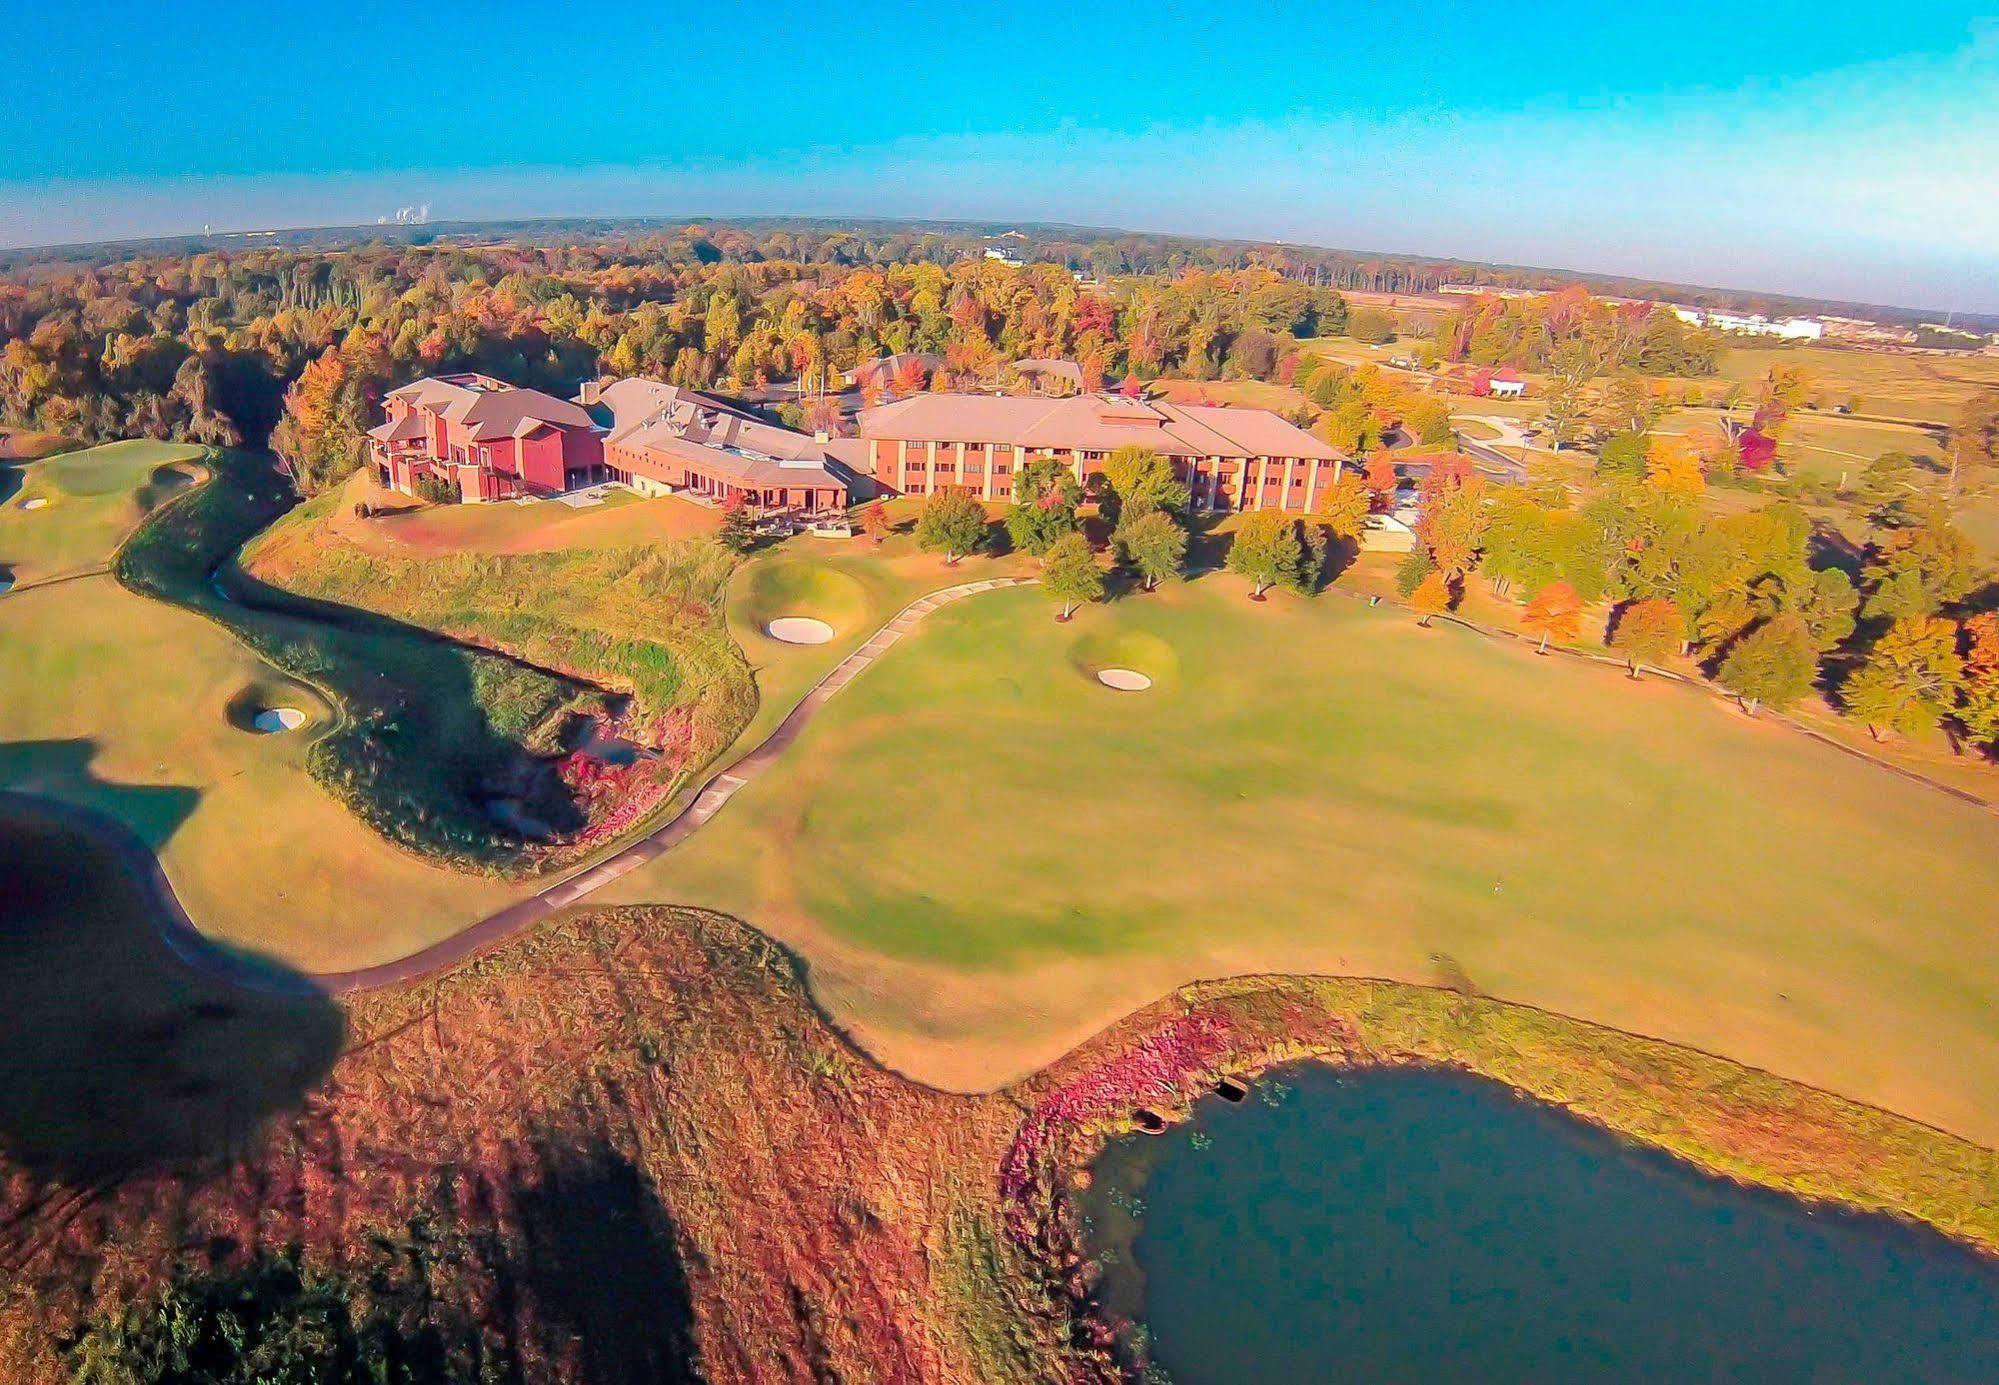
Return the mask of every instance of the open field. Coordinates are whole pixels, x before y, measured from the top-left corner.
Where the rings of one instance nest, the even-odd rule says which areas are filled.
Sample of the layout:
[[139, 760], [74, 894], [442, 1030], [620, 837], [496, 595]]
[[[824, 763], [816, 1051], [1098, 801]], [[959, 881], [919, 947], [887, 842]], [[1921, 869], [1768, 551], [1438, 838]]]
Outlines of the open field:
[[[1116, 1014], [1191, 976], [1299, 969], [1430, 981], [1445, 966], [1491, 994], [1699, 1046], [1983, 1138], [1999, 1135], [1999, 978], [1985, 905], [1999, 888], [1999, 820], [1676, 688], [1560, 663], [1334, 600], [1247, 606], [1235, 581], [1217, 576], [1054, 623], [1038, 592], [995, 593], [944, 612], [832, 703], [775, 771], [739, 794], [697, 839], [613, 886], [615, 899], [695, 902], [736, 912], [800, 948], [829, 1011], [889, 1064], [930, 1081], [982, 1088], [1029, 1071]], [[1152, 673], [1152, 693], [1114, 695], [1087, 676], [1101, 662]]]
[[17, 585], [26, 585], [102, 565], [116, 545], [154, 506], [194, 480], [203, 448], [147, 441], [126, 441], [21, 465], [16, 470], [18, 486], [9, 497], [0, 485], [0, 575], [10, 574]]
[[1815, 344], [1786, 347], [1731, 345], [1723, 354], [1715, 380], [1754, 383], [1774, 366], [1795, 367], [1806, 373], [1813, 392], [1827, 407], [1853, 401], [1856, 414], [1951, 425], [1961, 404], [1980, 391], [1999, 388], [1999, 356], [1910, 354]]

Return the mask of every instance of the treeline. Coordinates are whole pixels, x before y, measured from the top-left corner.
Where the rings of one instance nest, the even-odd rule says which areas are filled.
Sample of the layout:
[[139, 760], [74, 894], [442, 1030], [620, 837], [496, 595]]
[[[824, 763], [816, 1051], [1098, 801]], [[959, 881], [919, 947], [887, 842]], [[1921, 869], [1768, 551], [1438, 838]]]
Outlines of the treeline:
[[1819, 688], [1873, 734], [1916, 735], [1942, 726], [1956, 744], [1999, 754], [1999, 592], [1983, 576], [1975, 547], [1940, 503], [1914, 503], [1884, 475], [1884, 502], [1875, 515], [1877, 537], [1863, 550], [1849, 551], [1818, 531], [1804, 509], [1782, 502], [1745, 513], [1717, 515], [1700, 504], [1700, 472], [1655, 465], [1644, 481], [1611, 475], [1578, 504], [1562, 486], [1521, 487], [1490, 496], [1484, 479], [1464, 465], [1435, 467], [1425, 480], [1417, 547], [1398, 573], [1401, 590], [1429, 615], [1453, 608], [1474, 573], [1500, 595], [1524, 600], [1523, 624], [1545, 640], [1574, 640], [1586, 605], [1609, 603], [1608, 645], [1628, 659], [1634, 678], [1644, 666], [1689, 655], [1749, 708], [1791, 706]]
[[1507, 298], [1490, 295], [1467, 301], [1437, 322], [1429, 343], [1439, 360], [1555, 372], [1572, 371], [1586, 365], [1594, 375], [1629, 369], [1649, 375], [1706, 376], [1716, 371], [1723, 346], [1716, 335], [1681, 321], [1667, 306], [1648, 302], [1609, 303], [1576, 286], [1545, 295]]
[[[829, 236], [695, 227], [593, 244], [467, 246], [371, 243], [343, 251], [256, 249], [83, 264], [31, 264], [0, 283], [0, 421], [93, 441], [132, 435], [278, 448], [309, 485], [352, 467], [379, 392], [418, 373], [469, 368], [556, 390], [596, 373], [644, 374], [698, 388], [748, 388], [794, 379], [816, 393], [861, 361], [905, 350], [943, 356], [947, 383], [997, 384], [1007, 362], [1029, 355], [1076, 358], [1091, 377], [1269, 375], [1292, 338], [1341, 329], [1346, 305], [1338, 293], [1267, 266], [1147, 272], [1100, 284], [1046, 263], [1017, 267], [980, 255], [940, 263], [928, 238]], [[907, 257], [886, 267], [867, 262], [888, 248]]]

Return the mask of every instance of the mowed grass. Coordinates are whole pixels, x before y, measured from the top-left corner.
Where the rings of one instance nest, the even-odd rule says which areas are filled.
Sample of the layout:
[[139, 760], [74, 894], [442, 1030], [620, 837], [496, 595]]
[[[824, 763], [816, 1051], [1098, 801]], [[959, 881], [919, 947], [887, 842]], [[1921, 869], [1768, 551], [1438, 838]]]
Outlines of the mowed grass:
[[[135, 439], [15, 466], [18, 484], [0, 506], [0, 575], [10, 575], [19, 586], [100, 566], [121, 539], [153, 507], [195, 478], [203, 448]], [[38, 500], [46, 503], [31, 509], [28, 505]]]
[[[1988, 1140], [1999, 1132], [1999, 962], [1992, 903], [1999, 895], [1999, 819], [1657, 680], [1639, 683], [1334, 598], [1249, 605], [1233, 578], [1213, 577], [1055, 622], [1038, 591], [997, 592], [944, 610], [829, 704], [776, 769], [740, 793], [696, 838], [613, 887], [618, 899], [694, 902], [734, 911], [801, 948], [822, 1004], [891, 1066], [944, 1085], [989, 1086], [1038, 1067], [1107, 1021], [1187, 979], [1250, 971], [1332, 972], [1430, 982], [1463, 977], [1493, 995], [1703, 1048]], [[1153, 693], [1114, 694], [1089, 676], [1102, 651], [1163, 665]]]
[[[344, 542], [384, 557], [416, 557], [453, 553], [515, 554], [636, 545], [710, 535], [720, 529], [721, 512], [678, 497], [642, 498], [632, 491], [609, 489], [599, 505], [576, 507], [554, 500], [486, 504], [426, 506], [380, 486], [363, 470], [344, 485], [327, 523]], [[355, 503], [365, 503], [378, 512], [364, 519], [352, 511]]]
[[[312, 779], [307, 767], [314, 743], [338, 723], [336, 713], [314, 690], [256, 656], [224, 629], [190, 611], [138, 595], [101, 573], [0, 596], [0, 786], [103, 812], [123, 822], [154, 851], [194, 921], [216, 939], [309, 970], [339, 969], [395, 958], [460, 929], [511, 897], [505, 883], [430, 866], [380, 837]], [[66, 485], [138, 523], [144, 512], [130, 487], [148, 485], [158, 459], [150, 444], [102, 448], [62, 457]], [[87, 567], [102, 567], [123, 535], [90, 508], [58, 504], [28, 514]], [[251, 705], [289, 705], [307, 712], [307, 726], [294, 734], [263, 736], [240, 728]], [[0, 543], [12, 532], [13, 514], [0, 512]]]
[[1773, 366], [1802, 369], [1814, 393], [1829, 406], [1857, 400], [1856, 414], [1951, 425], [1963, 403], [1982, 390], [1999, 389], [1999, 359], [1971, 354], [1904, 354], [1827, 345], [1779, 346], [1733, 345], [1723, 352], [1715, 380], [1752, 383], [1764, 377]]

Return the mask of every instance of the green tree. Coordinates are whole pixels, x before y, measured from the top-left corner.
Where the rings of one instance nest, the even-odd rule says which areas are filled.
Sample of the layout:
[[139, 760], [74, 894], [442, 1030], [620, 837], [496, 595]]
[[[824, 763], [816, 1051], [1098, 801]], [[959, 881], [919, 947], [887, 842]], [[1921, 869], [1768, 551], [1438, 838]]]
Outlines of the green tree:
[[1049, 596], [1061, 604], [1060, 620], [1069, 620], [1078, 605], [1097, 600], [1104, 591], [1103, 573], [1082, 534], [1073, 532], [1056, 539], [1046, 552], [1042, 585]]
[[748, 552], [756, 542], [755, 522], [740, 494], [732, 492], [723, 503], [721, 526], [716, 536], [719, 543], [733, 553], [742, 554]]
[[1618, 431], [1606, 439], [1599, 450], [1597, 468], [1598, 474], [1642, 478], [1646, 473], [1651, 440], [1646, 434], [1629, 431]]
[[1782, 709], [1809, 693], [1817, 676], [1817, 649], [1802, 618], [1786, 612], [1760, 624], [1733, 644], [1718, 671], [1722, 683], [1745, 700], [1746, 708], [1752, 717], [1761, 702]]
[[1876, 544], [1863, 575], [1873, 589], [1867, 605], [1867, 614], [1897, 619], [1934, 612], [1943, 605], [1961, 598], [1971, 588], [1977, 573], [1977, 547], [1939, 508], [1928, 513], [1919, 524], [1891, 531]]
[[1452, 446], [1456, 440], [1447, 403], [1433, 396], [1423, 396], [1408, 408], [1403, 420], [1404, 428], [1412, 434], [1419, 445], [1428, 448], [1438, 448]]
[[1105, 520], [1115, 527], [1126, 517], [1136, 518], [1152, 510], [1163, 510], [1176, 517], [1184, 515], [1189, 499], [1188, 487], [1174, 478], [1171, 461], [1148, 447], [1128, 445], [1112, 452], [1105, 460], [1101, 474], [1104, 491], [1103, 510]]
[[985, 542], [987, 535], [987, 518], [983, 505], [966, 491], [949, 489], [933, 492], [927, 497], [918, 519], [915, 533], [918, 546], [924, 552], [944, 552], [947, 564], [955, 566], [962, 557], [977, 551]]
[[1917, 615], [1898, 619], [1871, 648], [1863, 665], [1842, 686], [1839, 694], [1848, 714], [1863, 722], [1877, 739], [1883, 728], [1911, 736], [1934, 726], [1954, 708], [1965, 675], [1953, 623], [1938, 617]]
[[1113, 544], [1120, 556], [1142, 576], [1146, 590], [1153, 590], [1161, 580], [1179, 574], [1189, 544], [1187, 532], [1164, 510], [1153, 510], [1122, 522], [1114, 533]]
[[1279, 510], [1255, 510], [1242, 516], [1227, 553], [1226, 568], [1252, 581], [1252, 598], [1261, 599], [1269, 587], [1280, 582], [1295, 581], [1306, 556], [1293, 518]]
[[1077, 531], [1077, 509], [1082, 492], [1071, 470], [1058, 460], [1045, 459], [1029, 463], [1015, 475], [1014, 498], [1004, 521], [1014, 547], [1036, 557], [1044, 557], [1058, 540]]
[[1347, 320], [1348, 335], [1357, 341], [1373, 344], [1383, 344], [1395, 340], [1396, 331], [1395, 318], [1385, 310], [1371, 307], [1362, 307], [1350, 311]]

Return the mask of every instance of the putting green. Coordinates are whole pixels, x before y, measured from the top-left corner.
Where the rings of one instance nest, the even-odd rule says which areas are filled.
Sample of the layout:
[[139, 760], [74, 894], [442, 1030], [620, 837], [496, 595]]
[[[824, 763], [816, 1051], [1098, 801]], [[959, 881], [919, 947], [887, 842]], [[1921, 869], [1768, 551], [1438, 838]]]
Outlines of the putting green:
[[[696, 838], [611, 887], [615, 899], [695, 902], [735, 912], [801, 948], [823, 1005], [890, 1065], [941, 1085], [989, 1086], [1039, 1066], [1107, 1020], [1188, 979], [1241, 971], [1326, 971], [1429, 981], [1464, 978], [1491, 994], [1709, 1049], [1991, 1141], [1999, 1127], [1999, 950], [1992, 947], [1992, 901], [1999, 896], [1999, 819], [1678, 687], [1550, 659], [1335, 598], [1250, 605], [1235, 580], [1220, 576], [1085, 611], [1061, 626], [1034, 590], [992, 593], [939, 612], [829, 704], [771, 773], [742, 790]], [[1146, 696], [1115, 696], [1077, 671], [1102, 661], [1156, 675]]]
[[153, 507], [195, 479], [203, 449], [195, 446], [139, 440], [120, 442], [19, 465], [20, 490], [0, 508], [0, 568], [20, 587], [101, 565], [130, 529]]

